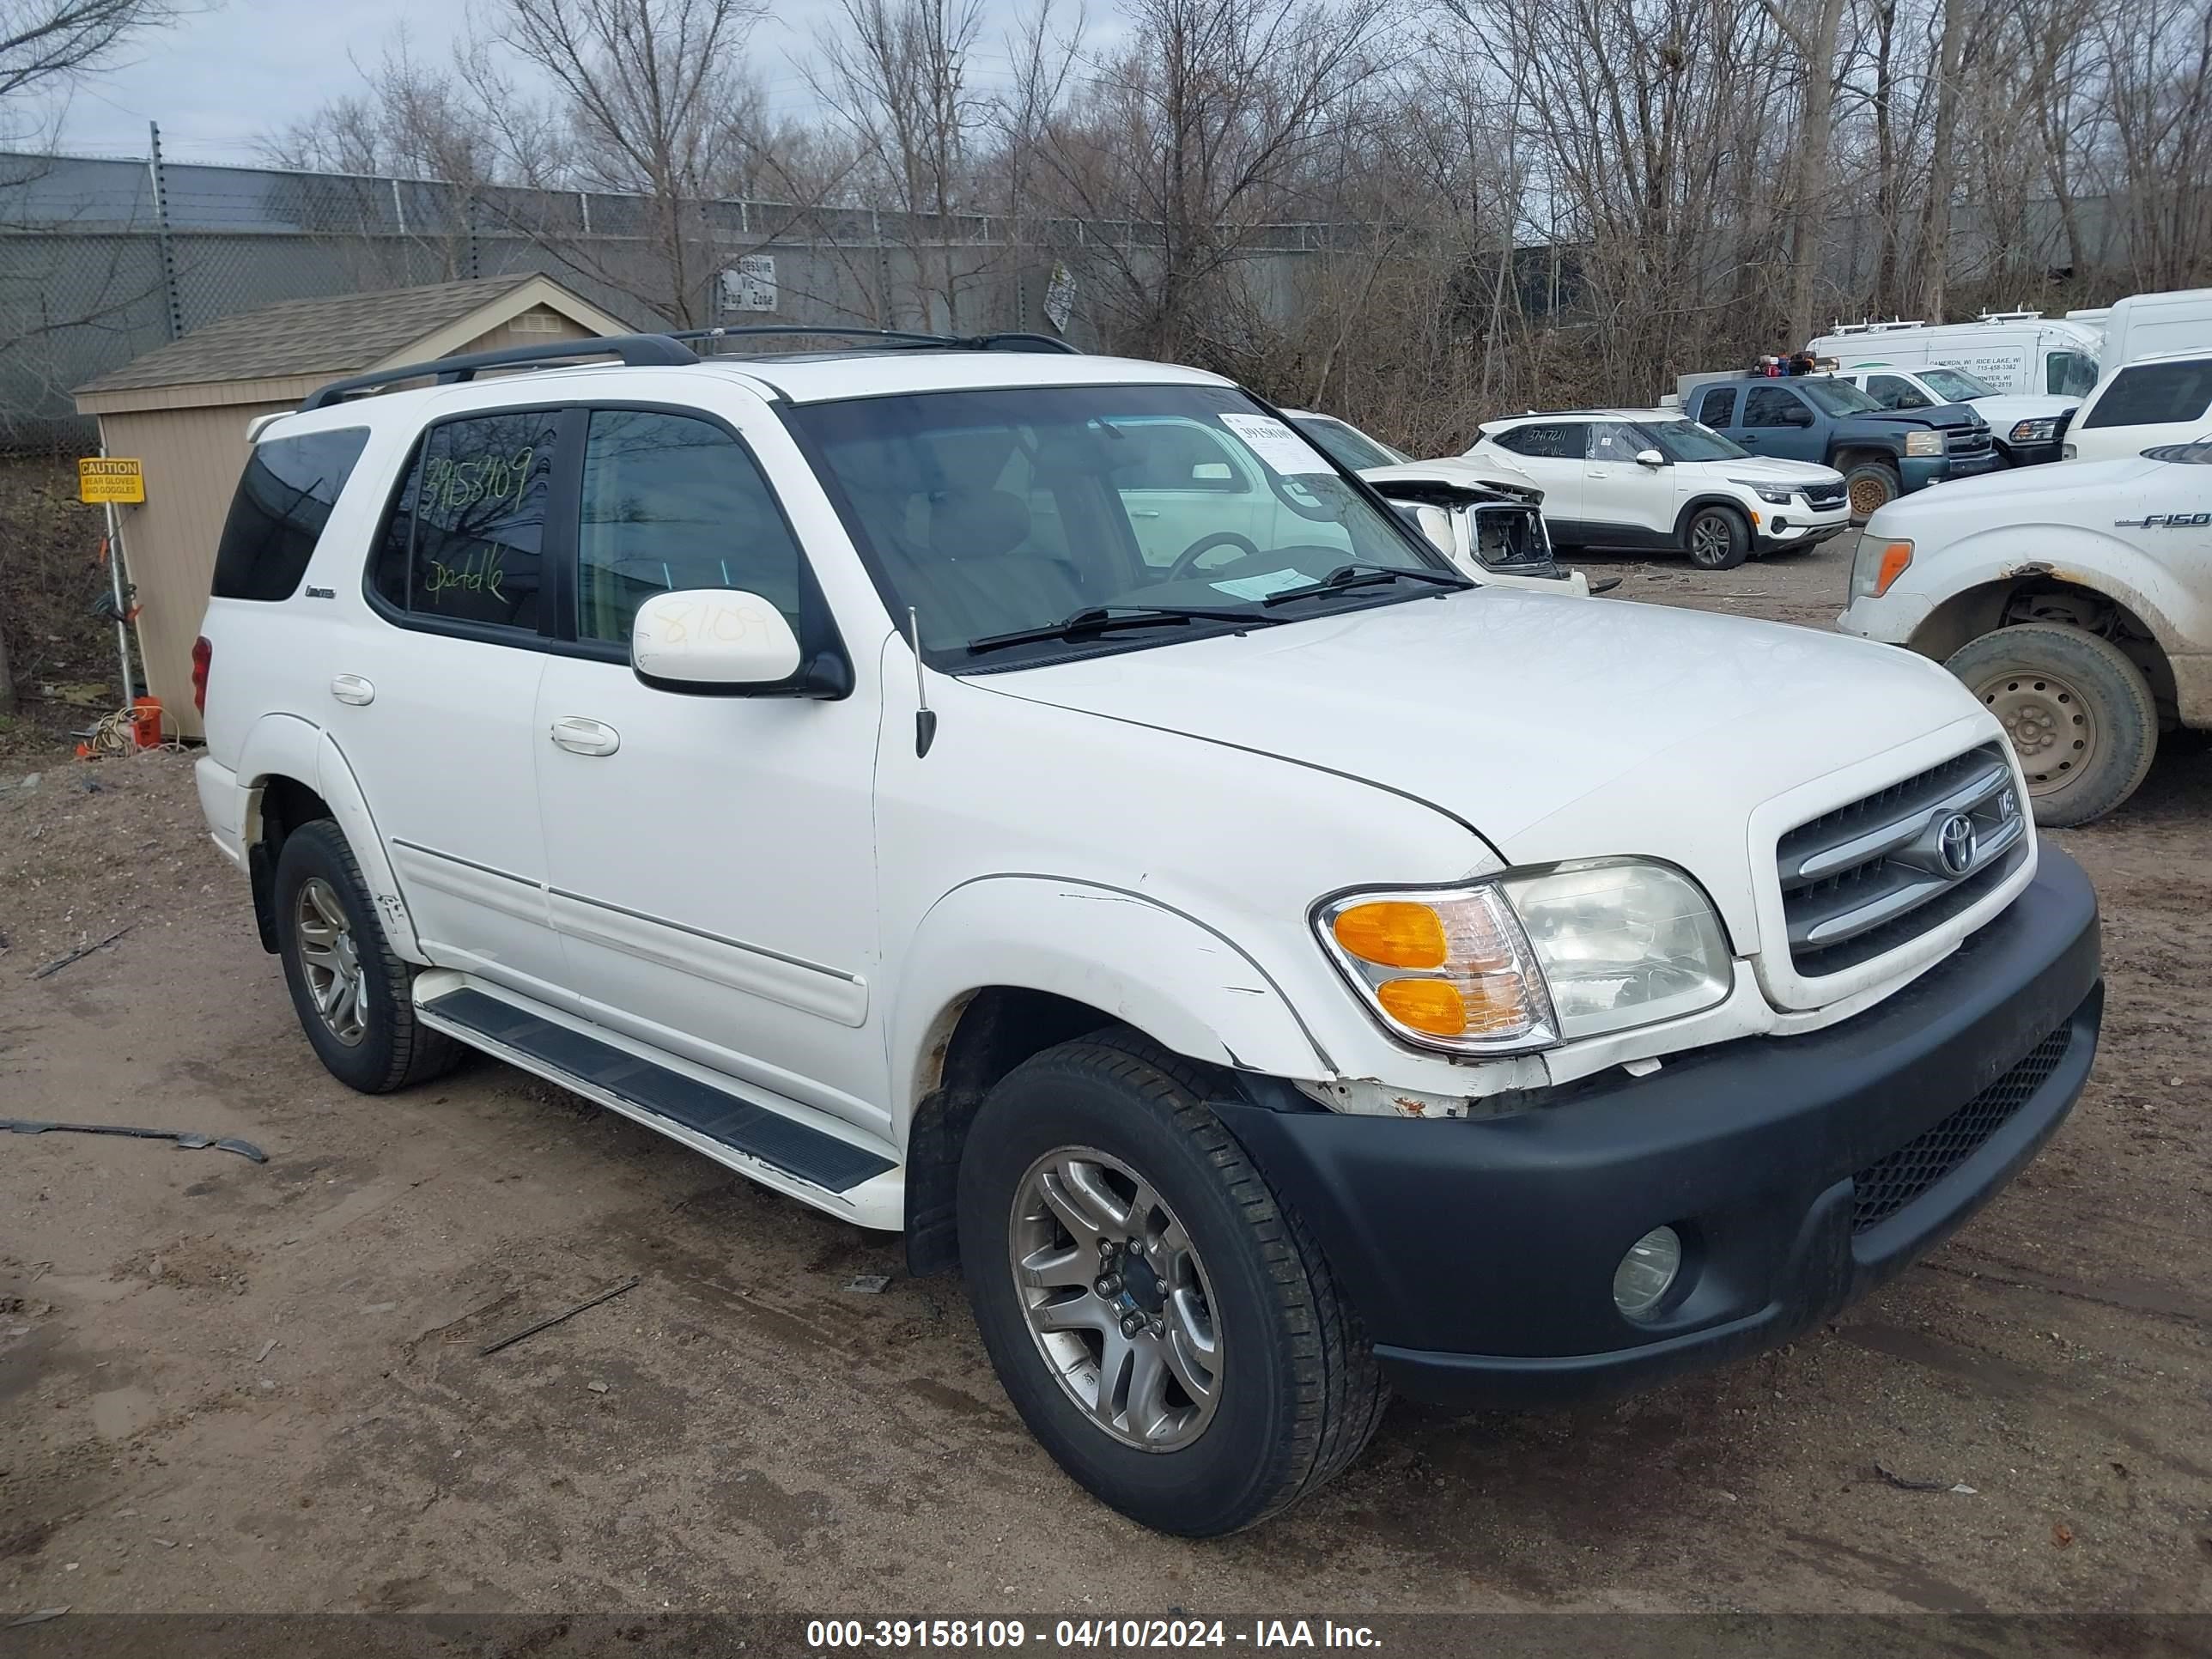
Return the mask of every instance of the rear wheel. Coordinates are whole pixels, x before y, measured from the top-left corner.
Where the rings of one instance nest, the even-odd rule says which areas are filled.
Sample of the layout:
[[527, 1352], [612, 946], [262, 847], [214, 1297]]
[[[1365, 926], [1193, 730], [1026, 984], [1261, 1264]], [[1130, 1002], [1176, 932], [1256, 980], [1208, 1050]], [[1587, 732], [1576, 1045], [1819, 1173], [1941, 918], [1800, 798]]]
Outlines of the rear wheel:
[[1887, 461], [1865, 459], [1852, 465], [1844, 471], [1846, 493], [1853, 521], [1863, 523], [1881, 507], [1902, 495], [1902, 481], [1896, 468]]
[[1105, 1503], [1146, 1526], [1187, 1536], [1215, 1536], [1255, 1524], [1328, 1480], [1352, 1461], [1375, 1430], [1387, 1397], [1367, 1344], [1303, 1225], [1281, 1206], [1205, 1099], [1199, 1070], [1132, 1035], [1106, 1034], [1050, 1048], [1018, 1066], [988, 1095], [967, 1136], [959, 1176], [959, 1234], [968, 1291], [984, 1345], [1017, 1411], [1065, 1471]]
[[1741, 514], [1727, 507], [1710, 506], [1696, 509], [1686, 521], [1683, 532], [1684, 544], [1692, 563], [1702, 569], [1725, 570], [1740, 567], [1749, 555], [1750, 527]]
[[2005, 628], [1972, 641], [1948, 659], [1947, 665], [2002, 722], [2027, 781], [2031, 805], [2038, 823], [2058, 828], [2083, 824], [2120, 805], [2139, 787], [2154, 757], [2158, 734], [2156, 707], [2142, 673], [2122, 651], [2102, 637], [2061, 624], [2036, 623]]
[[387, 1092], [448, 1072], [465, 1052], [459, 1044], [417, 1021], [410, 993], [415, 968], [391, 950], [349, 844], [335, 823], [325, 818], [298, 826], [283, 837], [272, 886], [280, 961], [302, 1028], [323, 1063], [338, 1079], [363, 1092]]

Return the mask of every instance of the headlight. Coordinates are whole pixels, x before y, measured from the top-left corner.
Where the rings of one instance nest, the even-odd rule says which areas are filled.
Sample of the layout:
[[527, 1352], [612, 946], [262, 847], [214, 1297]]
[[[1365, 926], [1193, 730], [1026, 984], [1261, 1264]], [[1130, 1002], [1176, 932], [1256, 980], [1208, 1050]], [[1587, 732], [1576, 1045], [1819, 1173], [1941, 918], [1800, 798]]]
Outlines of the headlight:
[[1854, 556], [1850, 592], [1852, 599], [1882, 596], [1911, 564], [1913, 550], [1912, 541], [1900, 538], [1879, 538], [1863, 531]]
[[2058, 417], [2044, 417], [2021, 421], [2010, 430], [2010, 441], [2018, 443], [2049, 441], [2057, 435], [2060, 423]]
[[1913, 457], [1941, 456], [1944, 452], [1944, 437], [1941, 432], [1921, 430], [1907, 434], [1905, 443], [1905, 454]]
[[1474, 1054], [1524, 1051], [1691, 1013], [1723, 1001], [1731, 984], [1732, 966], [1717, 916], [1694, 881], [1666, 866], [1626, 859], [1578, 861], [1444, 891], [1370, 892], [1343, 896], [1323, 905], [1315, 918], [1325, 946], [1389, 1030], [1422, 1046]]
[[1791, 503], [1795, 492], [1787, 485], [1778, 485], [1770, 481], [1747, 479], [1731, 479], [1729, 482], [1754, 491], [1762, 501], [1778, 506], [1787, 506]]

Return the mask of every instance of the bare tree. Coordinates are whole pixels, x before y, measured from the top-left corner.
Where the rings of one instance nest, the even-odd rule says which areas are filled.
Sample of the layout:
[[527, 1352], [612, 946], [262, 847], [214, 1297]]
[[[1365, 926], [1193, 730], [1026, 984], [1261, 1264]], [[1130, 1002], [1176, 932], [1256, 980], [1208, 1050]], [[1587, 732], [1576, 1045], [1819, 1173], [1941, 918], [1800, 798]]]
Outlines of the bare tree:
[[[494, 0], [490, 37], [547, 76], [557, 89], [571, 143], [563, 157], [571, 183], [581, 187], [635, 194], [645, 199], [653, 270], [650, 281], [617, 283], [682, 325], [700, 325], [712, 310], [711, 289], [722, 257], [702, 209], [726, 192], [756, 146], [763, 108], [757, 88], [738, 72], [737, 57], [765, 8], [764, 0]], [[489, 110], [530, 107], [498, 75], [491, 54], [479, 49], [475, 79]], [[507, 156], [526, 178], [539, 170], [510, 131]]]

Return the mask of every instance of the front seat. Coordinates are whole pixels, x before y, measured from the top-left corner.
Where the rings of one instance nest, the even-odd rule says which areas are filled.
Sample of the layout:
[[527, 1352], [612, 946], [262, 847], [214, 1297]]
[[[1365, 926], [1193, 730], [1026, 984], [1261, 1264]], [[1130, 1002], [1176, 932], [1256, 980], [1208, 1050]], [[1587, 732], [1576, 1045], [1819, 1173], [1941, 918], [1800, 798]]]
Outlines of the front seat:
[[1027, 544], [1031, 530], [1031, 510], [1021, 498], [1004, 490], [950, 490], [931, 499], [928, 543], [933, 559], [933, 586], [960, 614], [972, 637], [1052, 623], [1082, 607], [1086, 601], [1077, 574], [1064, 560], [1048, 555], [1014, 551]]

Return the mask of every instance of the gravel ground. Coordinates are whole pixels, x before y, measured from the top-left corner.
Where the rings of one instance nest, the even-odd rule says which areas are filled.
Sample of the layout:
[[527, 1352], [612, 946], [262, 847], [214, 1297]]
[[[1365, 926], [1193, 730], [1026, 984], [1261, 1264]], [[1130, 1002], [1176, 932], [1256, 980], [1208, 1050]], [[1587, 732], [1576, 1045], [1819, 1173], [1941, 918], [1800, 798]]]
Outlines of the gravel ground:
[[[2212, 754], [2177, 742], [2134, 803], [2100, 826], [2053, 836], [2087, 864], [2103, 896], [2112, 1002], [2089, 1092], [2052, 1146], [1978, 1220], [1880, 1294], [1793, 1347], [1623, 1402], [1543, 1414], [1452, 1417], [1401, 1404], [1349, 1476], [1275, 1524], [1203, 1546], [1147, 1534], [1091, 1503], [1031, 1443], [988, 1370], [956, 1283], [906, 1279], [895, 1239], [849, 1231], [536, 1079], [484, 1060], [427, 1090], [374, 1100], [349, 1094], [313, 1061], [234, 878], [205, 843], [183, 757], [0, 770], [0, 1089], [12, 1115], [123, 1121], [250, 1137], [270, 1163], [128, 1140], [48, 1135], [0, 1142], [0, 1609], [908, 1612], [1567, 1609], [2200, 1610], [2212, 1604], [2212, 1237], [2203, 993], [2212, 981]], [[1632, 598], [1826, 625], [1837, 605], [1844, 556], [1834, 549], [1710, 575], [1680, 566], [1589, 562]], [[636, 1290], [488, 1358], [483, 1343], [634, 1273]], [[120, 939], [41, 980], [42, 963], [127, 927]]]

